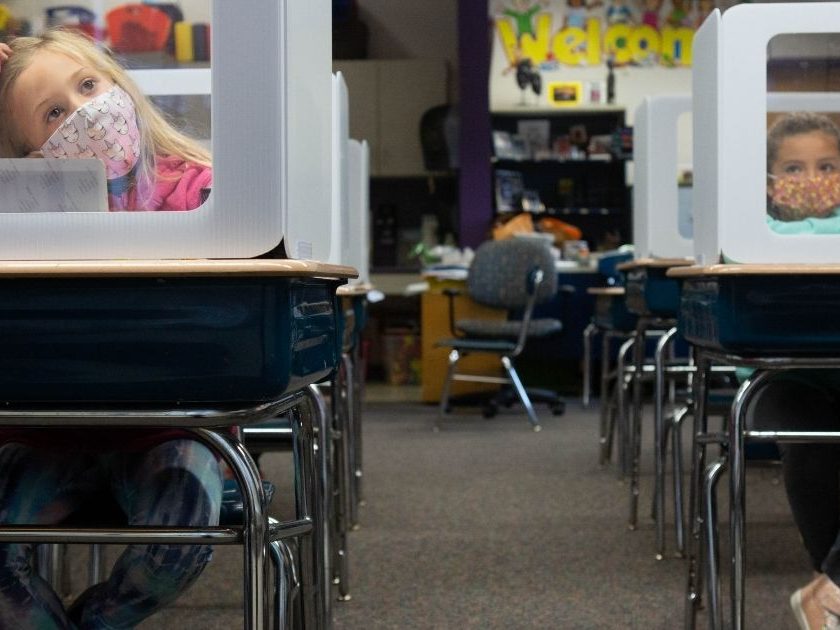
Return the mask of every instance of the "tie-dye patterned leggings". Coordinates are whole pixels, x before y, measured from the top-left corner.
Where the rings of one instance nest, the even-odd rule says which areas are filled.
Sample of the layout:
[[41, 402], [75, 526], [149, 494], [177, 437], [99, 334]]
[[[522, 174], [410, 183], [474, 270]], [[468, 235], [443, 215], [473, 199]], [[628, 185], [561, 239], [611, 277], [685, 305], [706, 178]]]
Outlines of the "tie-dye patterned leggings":
[[[208, 448], [196, 441], [176, 439], [158, 445], [145, 452], [124, 452], [108, 454], [63, 453], [53, 449], [44, 450], [11, 442], [0, 448], [0, 522], [7, 524], [56, 524], [71, 514], [89, 497], [109, 490], [126, 515], [129, 525], [202, 526], [218, 524], [222, 490], [222, 481], [218, 463]], [[175, 600], [198, 576], [210, 558], [211, 550], [209, 546], [157, 545], [131, 545], [120, 555], [108, 580], [87, 591], [82, 600], [72, 607], [71, 620], [55, 593], [31, 568], [32, 544], [0, 544], [0, 628], [47, 630], [56, 628], [91, 629], [130, 628]]]

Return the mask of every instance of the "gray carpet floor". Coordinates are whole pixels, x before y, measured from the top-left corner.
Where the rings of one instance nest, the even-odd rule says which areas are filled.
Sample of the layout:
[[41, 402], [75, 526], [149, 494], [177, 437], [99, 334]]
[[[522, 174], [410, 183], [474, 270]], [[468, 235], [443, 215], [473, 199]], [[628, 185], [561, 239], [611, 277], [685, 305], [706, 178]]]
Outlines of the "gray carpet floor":
[[[642, 475], [641, 518], [637, 531], [627, 529], [628, 487], [617, 480], [614, 467], [600, 468], [597, 463], [597, 413], [572, 403], [564, 417], [552, 417], [542, 408], [544, 431], [534, 434], [515, 408], [487, 421], [478, 412], [458, 408], [437, 434], [430, 430], [436, 408], [415, 403], [368, 403], [364, 416], [365, 504], [361, 509], [361, 528], [350, 535], [351, 583], [352, 600], [332, 606], [336, 629], [485, 628], [609, 628], [670, 629], [682, 627], [685, 561], [673, 557], [673, 525], [669, 514], [669, 556], [660, 562], [654, 559], [654, 531], [650, 518], [651, 458], [647, 425]], [[786, 604], [790, 592], [809, 579], [807, 561], [791, 519], [777, 469], [753, 468], [748, 471], [748, 627], [753, 628], [797, 628]], [[197, 584], [172, 607], [145, 622], [141, 628], [241, 628], [241, 574], [239, 549], [218, 548], [214, 560]], [[284, 454], [268, 454], [262, 460], [263, 473], [288, 491], [289, 458]], [[271, 510], [282, 517], [289, 507], [280, 495]]]

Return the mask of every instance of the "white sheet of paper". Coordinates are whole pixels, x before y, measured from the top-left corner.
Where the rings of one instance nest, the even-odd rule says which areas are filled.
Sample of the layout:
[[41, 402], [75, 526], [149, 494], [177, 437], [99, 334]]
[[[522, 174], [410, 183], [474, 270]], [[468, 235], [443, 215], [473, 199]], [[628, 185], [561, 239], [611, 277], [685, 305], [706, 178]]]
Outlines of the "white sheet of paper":
[[0, 159], [0, 213], [94, 212], [108, 212], [107, 187], [104, 165], [99, 159], [6, 159]]

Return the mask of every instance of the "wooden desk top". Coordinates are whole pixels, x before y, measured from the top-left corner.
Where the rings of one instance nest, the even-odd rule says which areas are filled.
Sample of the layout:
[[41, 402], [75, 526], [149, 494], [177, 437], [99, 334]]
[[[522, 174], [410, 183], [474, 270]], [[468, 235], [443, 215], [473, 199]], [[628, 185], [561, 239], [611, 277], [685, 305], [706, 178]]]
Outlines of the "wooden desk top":
[[625, 296], [625, 287], [587, 287], [587, 293], [591, 295], [600, 296]]
[[617, 265], [617, 269], [621, 271], [625, 271], [633, 269], [645, 267], [656, 268], [664, 268], [679, 267], [693, 265], [694, 260], [685, 258], [642, 258]]
[[368, 284], [345, 284], [338, 287], [336, 293], [340, 297], [355, 297], [366, 296], [368, 292], [374, 288]]
[[0, 261], [0, 278], [21, 277], [105, 277], [128, 276], [255, 276], [300, 277], [332, 279], [347, 279], [357, 277], [358, 271], [351, 267], [304, 260], [280, 259], [250, 259], [224, 260], [196, 259], [192, 260], [109, 260], [97, 261]]
[[699, 266], [695, 265], [672, 269], [667, 272], [668, 277], [683, 278], [710, 276], [776, 275], [840, 275], [840, 264], [720, 264], [705, 266]]

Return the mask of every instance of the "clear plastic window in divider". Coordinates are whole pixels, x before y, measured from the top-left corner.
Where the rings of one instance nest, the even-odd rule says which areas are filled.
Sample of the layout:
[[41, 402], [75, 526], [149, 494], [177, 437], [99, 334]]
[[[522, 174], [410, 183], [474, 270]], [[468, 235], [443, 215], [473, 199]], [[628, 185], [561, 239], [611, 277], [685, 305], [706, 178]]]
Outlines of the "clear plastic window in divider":
[[0, 259], [250, 258], [274, 250], [288, 257], [333, 261], [337, 233], [322, 229], [334, 221], [331, 185], [332, 131], [330, 5], [324, 0], [303, 3], [268, 0], [235, 3], [213, 0], [122, 2], [115, 0], [81, 0], [68, 6], [43, 0], [7, 0], [9, 15], [0, 22], [0, 40], [9, 43], [13, 52], [0, 70], [0, 108], [12, 112], [0, 135]]
[[691, 96], [686, 94], [673, 94], [645, 98], [634, 114], [634, 205], [633, 210], [635, 254], [637, 258], [688, 258], [693, 256], [692, 181], [693, 183]]
[[840, 242], [840, 97], [837, 93], [836, 69], [840, 63], [840, 22], [834, 3], [741, 4], [723, 13], [715, 11], [696, 34], [693, 85], [695, 121], [695, 212], [696, 256], [703, 265], [721, 261], [747, 263], [835, 263]]

